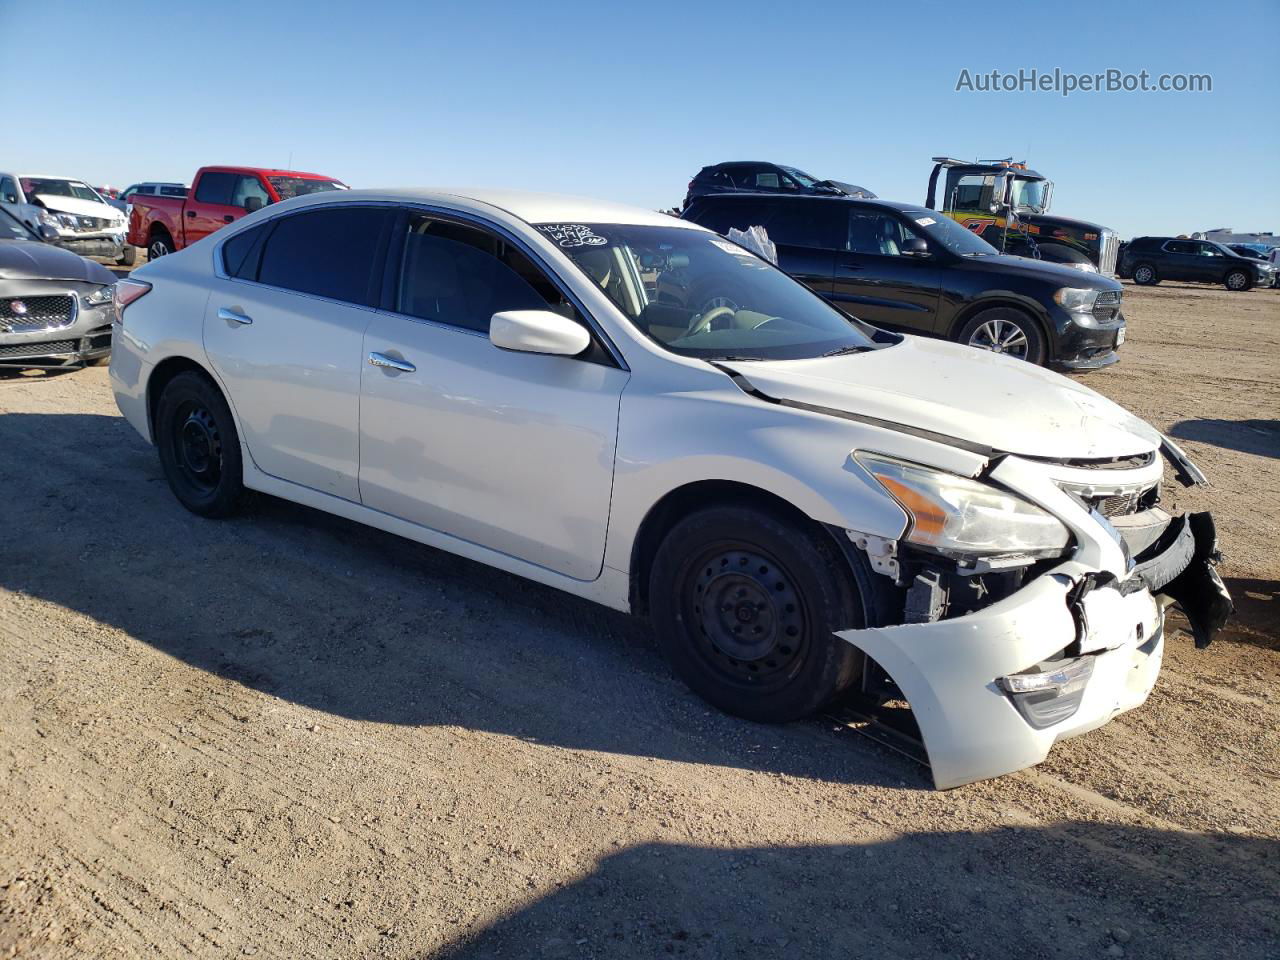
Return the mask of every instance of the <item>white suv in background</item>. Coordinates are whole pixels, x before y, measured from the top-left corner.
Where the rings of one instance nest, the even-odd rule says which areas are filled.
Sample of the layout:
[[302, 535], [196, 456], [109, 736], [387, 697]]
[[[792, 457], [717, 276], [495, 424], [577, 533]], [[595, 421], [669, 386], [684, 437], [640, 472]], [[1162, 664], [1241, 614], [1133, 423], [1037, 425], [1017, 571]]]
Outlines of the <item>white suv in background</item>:
[[127, 220], [123, 212], [114, 207], [91, 187], [81, 180], [58, 176], [0, 173], [0, 204], [21, 221], [37, 232], [42, 224], [54, 227], [58, 232], [58, 244], [82, 256], [110, 259], [121, 265], [132, 265], [136, 255], [134, 249], [126, 244]]
[[[234, 513], [249, 488], [331, 512], [617, 608], [648, 613], [676, 673], [712, 704], [757, 721], [802, 718], [845, 696], [876, 706], [909, 701], [940, 788], [1037, 764], [1057, 740], [1092, 729], [1147, 699], [1162, 663], [1165, 605], [1180, 603], [1202, 645], [1224, 622], [1232, 603], [1214, 569], [1217, 542], [1208, 513], [1172, 517], [1159, 507], [1163, 455], [1182, 483], [1204, 482], [1180, 450], [1149, 425], [1083, 385], [1009, 357], [880, 330], [851, 319], [755, 254], [687, 220], [597, 201], [509, 192], [340, 191], [275, 203], [119, 282], [111, 380], [120, 411], [155, 446], [174, 494], [190, 511], [213, 518]], [[520, 643], [499, 630], [494, 647]]]

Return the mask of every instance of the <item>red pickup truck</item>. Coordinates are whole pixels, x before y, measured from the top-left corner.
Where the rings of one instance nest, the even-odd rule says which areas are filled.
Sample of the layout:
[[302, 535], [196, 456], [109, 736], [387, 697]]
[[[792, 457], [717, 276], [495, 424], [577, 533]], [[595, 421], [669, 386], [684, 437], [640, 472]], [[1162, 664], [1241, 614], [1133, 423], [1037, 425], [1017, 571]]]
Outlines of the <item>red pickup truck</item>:
[[135, 195], [131, 202], [128, 243], [146, 249], [149, 259], [155, 259], [186, 247], [246, 214], [269, 204], [306, 194], [348, 188], [341, 181], [319, 174], [273, 169], [207, 165], [199, 170], [186, 197], [150, 196]]

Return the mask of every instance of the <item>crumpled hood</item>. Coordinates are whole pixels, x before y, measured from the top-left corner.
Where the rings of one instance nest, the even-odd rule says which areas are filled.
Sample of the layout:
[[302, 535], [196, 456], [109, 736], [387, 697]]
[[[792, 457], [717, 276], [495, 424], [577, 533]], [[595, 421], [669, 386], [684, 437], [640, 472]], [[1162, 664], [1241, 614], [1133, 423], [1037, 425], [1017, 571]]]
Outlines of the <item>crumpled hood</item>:
[[107, 284], [115, 282], [115, 276], [103, 266], [56, 245], [41, 242], [20, 240], [0, 240], [0, 280], [65, 280]]
[[38, 199], [51, 211], [66, 213], [89, 217], [110, 219], [120, 212], [105, 203], [77, 198], [50, 194], [37, 194]]
[[902, 343], [859, 354], [795, 361], [727, 361], [717, 364], [741, 374], [753, 387], [770, 397], [883, 420], [988, 447], [996, 451], [1052, 459], [1125, 457], [1159, 449], [1161, 435], [1150, 425], [1094, 391], [1056, 373], [1022, 361], [952, 343], [907, 336]]

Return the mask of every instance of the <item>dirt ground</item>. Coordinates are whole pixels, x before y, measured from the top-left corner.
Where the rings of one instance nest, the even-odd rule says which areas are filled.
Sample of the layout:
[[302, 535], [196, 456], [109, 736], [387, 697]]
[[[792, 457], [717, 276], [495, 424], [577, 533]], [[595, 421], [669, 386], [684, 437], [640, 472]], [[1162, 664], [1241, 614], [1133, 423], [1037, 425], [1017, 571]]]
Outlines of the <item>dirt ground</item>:
[[642, 623], [442, 553], [283, 502], [265, 500], [250, 517], [211, 523], [186, 514], [167, 490], [155, 455], [116, 414], [104, 369], [0, 379], [0, 778], [0, 957], [634, 958], [1277, 957], [1280, 936], [1280, 293], [1172, 285], [1125, 291], [1130, 334], [1121, 364], [1084, 380], [1180, 438], [1215, 483], [1208, 491], [1173, 493], [1174, 506], [1214, 510], [1239, 617], [1208, 651], [1196, 651], [1185, 634], [1172, 634], [1160, 683], [1146, 706], [1057, 749], [1040, 768], [938, 794], [920, 766], [827, 721], [761, 727], [712, 712], [670, 677]]

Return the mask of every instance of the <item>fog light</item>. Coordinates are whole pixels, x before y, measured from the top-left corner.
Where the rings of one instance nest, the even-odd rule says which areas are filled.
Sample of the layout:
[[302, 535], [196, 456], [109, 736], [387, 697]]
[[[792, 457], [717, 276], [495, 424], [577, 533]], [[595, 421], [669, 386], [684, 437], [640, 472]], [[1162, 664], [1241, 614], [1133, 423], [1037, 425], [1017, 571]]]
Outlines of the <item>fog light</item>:
[[1087, 683], [1091, 676], [1095, 658], [1088, 656], [1066, 661], [1045, 662], [1037, 665], [1029, 671], [999, 678], [997, 683], [1008, 695], [1024, 719], [1035, 729], [1043, 729], [1070, 718], [1079, 709]]

